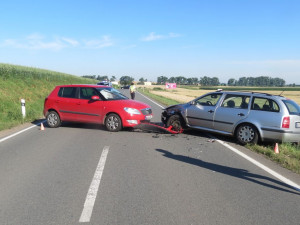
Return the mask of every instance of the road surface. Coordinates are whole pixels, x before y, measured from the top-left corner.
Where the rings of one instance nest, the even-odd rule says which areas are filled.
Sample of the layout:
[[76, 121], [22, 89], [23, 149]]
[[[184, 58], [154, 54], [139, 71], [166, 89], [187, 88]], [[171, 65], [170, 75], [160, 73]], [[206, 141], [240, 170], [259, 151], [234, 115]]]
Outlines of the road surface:
[[[117, 133], [107, 132], [104, 126], [67, 123], [58, 128], [46, 127], [42, 132], [37, 125], [24, 132], [0, 142], [0, 225], [7, 225], [54, 225], [75, 224], [119, 225], [186, 225], [241, 224], [246, 225], [263, 224], [300, 225], [300, 192], [236, 153], [219, 142], [211, 139], [206, 133], [190, 132], [177, 135], [154, 133], [127, 129]], [[291, 181], [300, 184], [299, 176], [234, 143], [233, 139], [224, 139], [228, 145], [257, 161]], [[136, 99], [150, 104], [154, 112], [153, 122], [160, 122], [161, 107], [137, 93]], [[122, 90], [128, 95], [129, 90]]]

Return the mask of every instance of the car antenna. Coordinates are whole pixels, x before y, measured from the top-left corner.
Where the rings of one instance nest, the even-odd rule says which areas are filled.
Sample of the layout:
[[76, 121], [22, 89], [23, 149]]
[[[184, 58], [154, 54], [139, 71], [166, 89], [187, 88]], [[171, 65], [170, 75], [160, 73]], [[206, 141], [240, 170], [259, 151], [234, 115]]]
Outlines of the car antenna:
[[281, 96], [282, 94], [285, 90], [284, 90], [278, 95]]

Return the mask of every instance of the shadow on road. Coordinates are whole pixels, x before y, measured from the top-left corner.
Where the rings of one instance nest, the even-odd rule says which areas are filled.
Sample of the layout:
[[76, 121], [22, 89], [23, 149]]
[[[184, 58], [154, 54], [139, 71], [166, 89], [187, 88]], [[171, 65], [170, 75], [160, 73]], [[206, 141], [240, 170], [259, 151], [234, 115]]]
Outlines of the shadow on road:
[[[298, 192], [289, 190], [287, 189], [294, 189], [294, 188], [280, 181], [273, 179], [269, 177], [251, 173], [247, 170], [220, 165], [208, 162], [203, 161], [199, 159], [192, 158], [185, 156], [181, 155], [177, 155], [165, 150], [161, 149], [156, 149], [156, 151], [163, 153], [165, 157], [187, 163], [207, 169], [213, 171], [220, 173], [249, 181], [267, 187], [286, 192], [298, 195], [300, 195]], [[274, 183], [274, 185], [268, 183], [263, 181], [266, 181]], [[279, 186], [275, 186], [275, 184], [277, 185]], [[283, 187], [278, 187], [281, 186]]]

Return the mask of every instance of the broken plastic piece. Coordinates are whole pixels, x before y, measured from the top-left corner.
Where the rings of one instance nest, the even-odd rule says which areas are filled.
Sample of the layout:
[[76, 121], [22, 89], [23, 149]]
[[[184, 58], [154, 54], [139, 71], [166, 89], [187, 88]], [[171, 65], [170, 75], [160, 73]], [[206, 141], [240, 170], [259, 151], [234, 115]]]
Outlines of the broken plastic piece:
[[182, 129], [179, 131], [172, 130], [172, 128], [174, 127], [170, 126], [167, 128], [153, 123], [147, 122], [143, 122], [138, 125], [134, 127], [142, 130], [143, 130], [155, 132], [164, 133], [168, 133], [175, 134], [182, 133], [183, 131]]

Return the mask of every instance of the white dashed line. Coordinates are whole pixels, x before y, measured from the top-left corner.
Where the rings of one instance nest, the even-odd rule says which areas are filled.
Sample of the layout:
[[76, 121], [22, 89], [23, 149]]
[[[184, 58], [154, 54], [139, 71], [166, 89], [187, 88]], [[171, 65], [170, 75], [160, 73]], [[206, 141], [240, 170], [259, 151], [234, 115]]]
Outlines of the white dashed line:
[[92, 181], [88, 191], [81, 216], [79, 220], [80, 223], [86, 222], [90, 222], [91, 217], [94, 205], [97, 195], [100, 184], [101, 178], [103, 173], [106, 160], [109, 150], [109, 146], [105, 146], [103, 149], [99, 162], [97, 167]]

